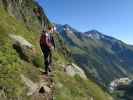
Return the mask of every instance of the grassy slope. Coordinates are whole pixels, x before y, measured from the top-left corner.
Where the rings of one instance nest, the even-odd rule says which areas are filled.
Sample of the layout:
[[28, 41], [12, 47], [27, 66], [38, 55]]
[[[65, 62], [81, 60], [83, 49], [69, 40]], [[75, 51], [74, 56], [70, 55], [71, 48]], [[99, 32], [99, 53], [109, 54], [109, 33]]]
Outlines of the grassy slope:
[[95, 83], [90, 79], [86, 80], [82, 79], [78, 76], [72, 77], [67, 76], [64, 72], [64, 70], [62, 66], [63, 65], [70, 63], [68, 62], [67, 62], [65, 58], [62, 56], [56, 55], [55, 58], [57, 60], [56, 65], [55, 71], [55, 75], [54, 79], [56, 83], [55, 100], [92, 100], [89, 98], [93, 97], [94, 99], [95, 100], [113, 100], [111, 96], [105, 91], [103, 90]]
[[[121, 67], [118, 61], [119, 61], [109, 48], [105, 45], [104, 45], [100, 42], [88, 39], [89, 40], [84, 41], [84, 45], [86, 45], [84, 49], [84, 46], [81, 46], [82, 49], [81, 50], [77, 52], [75, 52], [79, 49], [77, 47], [77, 50], [72, 48], [73, 56], [75, 60], [76, 63], [77, 61], [79, 65], [84, 66], [83, 68], [85, 68], [87, 73], [92, 73], [92, 75], [93, 75], [97, 78], [103, 81], [100, 81], [107, 86], [110, 82], [112, 80], [116, 78], [122, 77], [122, 76], [124, 77], [125, 76], [121, 70], [120, 69]], [[85, 53], [82, 53], [83, 51]], [[78, 52], [82, 52], [80, 53]], [[110, 73], [109, 71], [110, 69]], [[85, 58], [87, 59], [84, 59]]]
[[[34, 44], [35, 44], [35, 41], [33, 41], [37, 35], [36, 33], [30, 32], [26, 29], [23, 23], [16, 21], [16, 19], [9, 16], [1, 7], [0, 12], [0, 44], [1, 42], [0, 47], [0, 87], [5, 88], [5, 94], [7, 98], [10, 98], [15, 99], [15, 98], [23, 96], [26, 97], [25, 94], [26, 89], [24, 85], [19, 76], [20, 74], [21, 73], [31, 78], [35, 81], [37, 81], [39, 73], [36, 67], [35, 67], [31, 64], [24, 61], [19, 58], [19, 56], [13, 48], [12, 45], [12, 41], [8, 38], [8, 34], [16, 34], [20, 35], [24, 37], [28, 40]], [[26, 100], [26, 98], [24, 99]], [[31, 35], [28, 35], [29, 34]]]
[[[14, 18], [10, 17], [4, 10], [0, 8], [0, 55], [0, 87], [6, 88], [5, 89], [5, 95], [9, 98], [15, 99], [17, 97], [23, 97], [24, 100], [29, 100], [28, 96], [27, 98], [25, 92], [27, 90], [20, 78], [19, 76], [21, 72], [22, 73], [33, 80], [34, 82], [38, 81], [39, 71], [33, 64], [28, 63], [20, 59], [18, 55], [14, 49], [12, 47], [11, 40], [7, 37], [9, 36], [6, 35], [11, 33], [20, 35], [24, 37], [33, 44], [34, 44], [37, 50], [37, 55], [40, 55], [38, 56], [39, 60], [41, 56], [41, 51], [40, 51], [37, 39], [38, 35], [37, 33], [31, 32], [26, 29], [24, 23], [19, 22]], [[58, 100], [88, 100], [92, 95], [95, 99], [96, 100], [110, 100], [111, 97], [105, 92], [97, 85], [93, 82], [90, 80], [82, 80], [80, 77], [76, 76], [72, 78], [65, 75], [62, 68], [60, 64], [66, 64], [68, 63], [63, 56], [56, 52], [54, 56], [54, 60], [56, 61], [55, 74], [56, 87], [55, 94], [55, 99]], [[39, 64], [40, 67], [42, 65], [42, 61], [38, 60], [37, 61], [36, 60], [37, 64]], [[63, 85], [60, 88], [59, 83]]]

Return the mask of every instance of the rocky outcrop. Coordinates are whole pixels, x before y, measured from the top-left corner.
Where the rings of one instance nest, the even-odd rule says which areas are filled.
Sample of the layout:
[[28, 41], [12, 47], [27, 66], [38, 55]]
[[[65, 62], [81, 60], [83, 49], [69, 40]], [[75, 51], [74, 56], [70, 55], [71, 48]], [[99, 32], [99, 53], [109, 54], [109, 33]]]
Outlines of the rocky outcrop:
[[67, 75], [72, 76], [79, 75], [81, 78], [86, 79], [87, 79], [87, 78], [83, 70], [73, 63], [71, 64], [70, 64], [64, 67], [64, 69]]
[[21, 58], [25, 60], [30, 62], [31, 61], [32, 61], [34, 57], [34, 53], [35, 49], [34, 49], [32, 44], [27, 41], [27, 40], [20, 36], [14, 35], [12, 35], [12, 34], [8, 36], [12, 39], [13, 43], [13, 48], [16, 49], [17, 52]]
[[33, 30], [36, 31], [40, 30], [42, 28], [41, 26], [42, 22], [41, 24], [40, 19], [37, 18], [35, 14], [34, 9], [39, 9], [41, 11], [43, 20], [44, 20], [44, 26], [47, 26], [49, 23], [50, 25], [50, 23], [41, 6], [34, 0], [0, 0], [0, 7], [5, 8], [5, 9], [10, 15], [11, 16], [16, 18], [16, 19], [21, 21], [24, 22], [27, 28], [33, 31]]

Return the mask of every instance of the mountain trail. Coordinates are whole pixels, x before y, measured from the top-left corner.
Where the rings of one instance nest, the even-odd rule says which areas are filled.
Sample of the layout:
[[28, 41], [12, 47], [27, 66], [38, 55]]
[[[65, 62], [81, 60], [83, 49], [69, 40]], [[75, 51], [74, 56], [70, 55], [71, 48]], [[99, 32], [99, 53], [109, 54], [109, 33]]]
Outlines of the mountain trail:
[[54, 84], [53, 80], [51, 76], [40, 75], [39, 77], [40, 79], [38, 80], [41, 80], [37, 83], [35, 83], [28, 78], [23, 75], [21, 75], [21, 78], [26, 86], [27, 86], [28, 89], [27, 96], [31, 96], [32, 99], [30, 100], [53, 100], [54, 88]]

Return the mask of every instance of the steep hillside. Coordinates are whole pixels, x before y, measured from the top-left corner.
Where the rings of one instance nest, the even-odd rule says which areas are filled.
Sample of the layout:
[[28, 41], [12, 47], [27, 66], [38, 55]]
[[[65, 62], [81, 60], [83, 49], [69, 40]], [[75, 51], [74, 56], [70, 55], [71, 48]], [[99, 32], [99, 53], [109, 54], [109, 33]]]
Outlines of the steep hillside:
[[18, 20], [24, 23], [24, 24], [27, 28], [28, 30], [35, 31], [39, 31], [37, 30], [41, 29], [41, 27], [40, 20], [37, 20], [37, 17], [35, 17], [35, 13], [34, 12], [36, 8], [40, 9], [40, 13], [41, 12], [43, 16], [42, 16], [44, 20], [44, 23], [49, 23], [49, 21], [47, 17], [44, 13], [42, 7], [41, 9], [41, 5], [40, 7], [37, 2], [33, 0], [1, 0], [0, 2], [0, 6], [6, 10], [10, 15], [10, 16], [14, 17]]
[[[0, 56], [0, 100], [52, 100], [48, 98], [53, 98], [56, 100], [92, 100], [113, 100], [111, 96], [104, 90], [94, 82], [92, 80], [88, 79], [83, 79], [78, 75], [73, 76], [69, 76], [64, 70], [68, 65], [72, 63], [70, 58], [69, 60], [68, 57], [70, 55], [70, 51], [64, 43], [59, 34], [57, 33], [53, 34], [56, 42], [56, 49], [54, 52], [54, 73], [53, 71], [54, 76], [52, 79], [52, 84], [50, 79], [45, 79], [41, 74], [40, 70], [43, 70], [43, 56], [40, 49], [38, 41], [40, 35], [39, 33], [41, 30], [41, 25], [40, 21], [34, 14], [34, 8], [40, 8], [40, 7], [37, 3], [32, 0], [0, 0]], [[45, 26], [51, 25], [47, 18], [43, 13], [44, 22]], [[39, 89], [37, 88], [41, 86], [42, 86], [46, 89], [45, 92], [41, 93]], [[55, 93], [53, 94], [47, 94], [47, 92], [51, 91]], [[20, 47], [21, 48], [16, 47], [16, 42], [18, 47], [19, 45]], [[51, 88], [51, 85], [51, 84], [55, 87]], [[49, 87], [45, 85], [50, 85]]]
[[96, 78], [97, 81], [103, 84], [108, 85], [109, 82], [117, 78], [129, 76], [132, 76], [133, 70], [133, 66], [132, 68], [133, 63], [132, 58], [133, 60], [133, 46], [128, 45], [121, 41], [112, 37], [104, 35], [96, 30], [92, 30], [84, 33], [78, 31], [72, 28], [71, 26], [67, 25], [56, 25], [57, 27], [57, 29], [60, 33], [66, 44], [71, 48], [72, 52], [72, 57], [74, 60], [76, 62], [85, 70], [89, 77], [91, 75]]

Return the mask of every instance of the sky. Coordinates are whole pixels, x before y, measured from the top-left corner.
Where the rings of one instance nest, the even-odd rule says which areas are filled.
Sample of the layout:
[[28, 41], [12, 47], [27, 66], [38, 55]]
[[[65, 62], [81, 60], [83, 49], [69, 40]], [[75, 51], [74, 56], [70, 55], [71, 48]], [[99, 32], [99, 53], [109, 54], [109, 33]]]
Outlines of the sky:
[[74, 28], [82, 32], [88, 31], [94, 29], [95, 29], [107, 35], [112, 36], [125, 42], [133, 45], [133, 0], [38, 0], [39, 4], [43, 7], [46, 14], [51, 21], [60, 24], [68, 24]]

